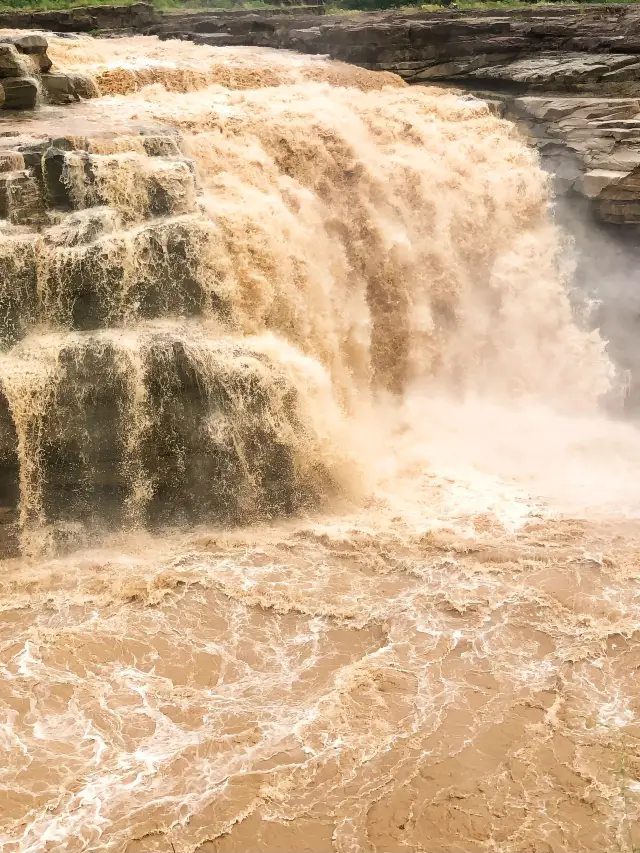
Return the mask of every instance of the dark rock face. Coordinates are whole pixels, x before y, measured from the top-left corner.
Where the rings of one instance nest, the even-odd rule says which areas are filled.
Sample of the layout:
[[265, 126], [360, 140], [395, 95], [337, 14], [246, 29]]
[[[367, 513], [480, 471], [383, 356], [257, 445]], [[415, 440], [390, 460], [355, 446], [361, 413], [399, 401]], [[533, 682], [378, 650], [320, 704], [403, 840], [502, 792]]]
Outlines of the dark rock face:
[[[210, 12], [172, 12], [164, 15], [156, 10], [150, 3], [141, 2], [128, 5], [105, 5], [43, 11], [4, 11], [0, 13], [0, 28], [35, 29], [59, 33], [100, 32], [112, 34], [127, 33], [172, 32], [176, 38], [183, 32], [198, 31], [198, 26], [210, 20], [231, 21], [257, 17], [255, 12], [241, 9]], [[278, 9], [267, 9], [259, 11], [259, 17], [264, 19], [283, 16], [294, 16], [302, 14], [314, 15], [323, 14], [324, 0], [273, 0], [272, 5], [282, 7]]]
[[0, 43], [0, 78], [16, 77], [23, 73], [23, 67], [20, 61], [20, 57], [16, 48], [13, 44], [5, 43]]
[[37, 103], [38, 89], [37, 84], [35, 79], [27, 77], [13, 77], [9, 78], [4, 78], [1, 83], [4, 94], [3, 108], [19, 110], [33, 109]]
[[[22, 452], [28, 454], [31, 485], [37, 489], [37, 502], [28, 507], [28, 521], [59, 526], [80, 525], [86, 530], [136, 521], [149, 527], [205, 520], [232, 523], [290, 512], [315, 501], [312, 486], [301, 481], [295, 470], [296, 443], [303, 440], [303, 423], [299, 418], [297, 393], [266, 356], [242, 341], [192, 341], [173, 331], [147, 335], [134, 355], [108, 334], [71, 339], [59, 350], [49, 389], [33, 408]], [[3, 518], [15, 525], [19, 486], [20, 457], [17, 433], [7, 396], [0, 392], [0, 550], [15, 532], [3, 531]]]
[[95, 93], [95, 89], [88, 80], [81, 75], [75, 74], [66, 74], [58, 72], [42, 73], [40, 78], [42, 86], [50, 103], [59, 104], [65, 104], [80, 100], [80, 97], [92, 97]]
[[4, 556], [16, 556], [19, 552], [19, 540], [18, 507], [20, 495], [19, 476], [18, 442], [16, 430], [10, 412], [7, 400], [4, 393], [0, 393], [0, 469], [1, 473], [0, 480], [0, 553]]
[[45, 11], [7, 11], [0, 13], [0, 27], [11, 29], [35, 29], [56, 32], [91, 32], [97, 30], [130, 30], [138, 32], [151, 25], [156, 19], [153, 7], [146, 3], [135, 3], [127, 6], [97, 6]]

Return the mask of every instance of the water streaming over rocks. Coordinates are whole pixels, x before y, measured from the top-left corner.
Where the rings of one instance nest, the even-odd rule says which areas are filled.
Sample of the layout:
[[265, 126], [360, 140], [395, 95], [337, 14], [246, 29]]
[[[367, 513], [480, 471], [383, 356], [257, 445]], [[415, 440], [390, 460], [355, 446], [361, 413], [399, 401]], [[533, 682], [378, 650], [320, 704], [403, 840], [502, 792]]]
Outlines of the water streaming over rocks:
[[97, 41], [53, 38], [49, 53], [60, 69], [90, 75], [101, 97], [57, 111], [50, 106], [14, 124], [0, 141], [5, 163], [0, 230], [0, 382], [2, 541], [0, 652], [0, 839], [6, 853], [45, 851], [174, 851], [632, 850], [640, 844], [639, 698], [635, 675], [640, 647], [637, 569], [640, 447], [634, 427], [599, 415], [599, 400], [617, 386], [599, 335], [584, 330], [572, 314], [566, 245], [551, 221], [547, 181], [513, 129], [471, 98], [401, 85], [401, 80], [325, 61], [263, 50], [216, 49], [143, 38]]

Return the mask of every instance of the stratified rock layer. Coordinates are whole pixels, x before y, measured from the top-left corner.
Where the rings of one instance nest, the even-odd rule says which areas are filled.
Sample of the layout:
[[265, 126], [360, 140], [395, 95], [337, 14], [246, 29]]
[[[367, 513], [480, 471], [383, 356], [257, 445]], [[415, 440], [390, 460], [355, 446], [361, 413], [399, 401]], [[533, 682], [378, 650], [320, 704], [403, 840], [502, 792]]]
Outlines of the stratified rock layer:
[[507, 100], [504, 109], [506, 115], [514, 120], [529, 142], [539, 150], [543, 164], [555, 177], [556, 190], [561, 194], [574, 193], [589, 201], [596, 215], [601, 221], [619, 224], [640, 224], [640, 99], [554, 98], [529, 96]]
[[65, 544], [104, 524], [153, 526], [203, 520], [233, 523], [290, 512], [317, 501], [318, 465], [309, 476], [298, 458], [298, 447], [313, 441], [298, 392], [288, 376], [259, 342], [232, 335], [229, 300], [208, 254], [216, 225], [200, 212], [194, 165], [181, 151], [179, 136], [171, 130], [130, 127], [128, 134], [93, 131], [88, 136], [12, 135], [0, 139], [0, 341], [0, 553], [15, 553], [21, 541]]
[[614, 93], [638, 90], [640, 63], [640, 12], [635, 6], [536, 6], [530, 10], [366, 13], [348, 16], [265, 16], [260, 13], [235, 18], [204, 12], [195, 17], [186, 15], [164, 16], [147, 30], [166, 38], [188, 38], [201, 43], [224, 45], [243, 44], [293, 49], [307, 53], [322, 54], [371, 69], [393, 71], [409, 82], [454, 81], [512, 89]]

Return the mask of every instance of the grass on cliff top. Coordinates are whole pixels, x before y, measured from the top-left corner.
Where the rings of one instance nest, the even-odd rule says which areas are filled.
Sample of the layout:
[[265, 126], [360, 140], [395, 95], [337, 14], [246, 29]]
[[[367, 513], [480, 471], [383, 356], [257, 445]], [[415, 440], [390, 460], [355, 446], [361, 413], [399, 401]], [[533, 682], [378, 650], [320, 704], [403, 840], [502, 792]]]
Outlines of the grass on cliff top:
[[[409, 3], [405, 0], [330, 0], [325, 8], [326, 14], [353, 14], [358, 12], [388, 10], [409, 11], [437, 11], [446, 8], [442, 3]], [[211, 10], [218, 9], [226, 11], [235, 9], [242, 10], [284, 8], [270, 3], [266, 0], [147, 0], [160, 10]], [[19, 11], [60, 10], [87, 6], [110, 5], [130, 5], [141, 0], [0, 0], [0, 11]], [[594, 4], [611, 5], [599, 0], [542, 0], [538, 3], [524, 0], [455, 0], [455, 9], [530, 9], [536, 5], [590, 5]], [[639, 4], [640, 0], [614, 0], [613, 5], [624, 4]], [[306, 0], [299, 0], [301, 6]]]

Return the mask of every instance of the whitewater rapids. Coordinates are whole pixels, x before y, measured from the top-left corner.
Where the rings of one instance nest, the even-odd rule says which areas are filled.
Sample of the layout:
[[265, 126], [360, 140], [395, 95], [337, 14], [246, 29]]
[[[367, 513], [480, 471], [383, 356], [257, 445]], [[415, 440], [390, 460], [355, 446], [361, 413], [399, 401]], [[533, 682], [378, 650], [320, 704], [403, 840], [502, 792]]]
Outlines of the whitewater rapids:
[[[101, 150], [96, 182], [114, 218], [108, 244], [129, 271], [143, 262], [124, 234], [139, 227], [149, 203], [141, 181], [149, 162], [126, 134], [132, 121], [175, 127], [198, 178], [198, 217], [201, 288], [230, 306], [222, 322], [218, 316], [141, 318], [127, 282], [109, 296], [109, 327], [94, 334], [117, 349], [123, 384], [123, 426], [134, 443], [148, 417], [141, 364], [147, 336], [169, 330], [195, 352], [210, 352], [212, 340], [248, 341], [283, 371], [264, 394], [277, 395], [285, 375], [300, 399], [306, 428], [292, 439], [308, 478], [331, 483], [322, 499], [286, 516], [259, 517], [236, 526], [206, 523], [150, 533], [135, 524], [69, 553], [6, 558], [0, 574], [0, 844], [7, 853], [139, 853], [475, 851], [631, 851], [640, 846], [640, 695], [636, 681], [640, 660], [640, 442], [634, 426], [605, 418], [599, 407], [603, 394], [615, 395], [616, 378], [598, 333], [585, 330], [571, 309], [569, 249], [551, 220], [548, 183], [516, 132], [477, 101], [451, 93], [404, 87], [398, 79], [316, 59], [266, 51], [215, 49], [142, 38], [101, 41], [52, 39], [50, 53], [59, 68], [89, 73], [101, 94], [97, 100], [64, 109], [66, 135], [106, 122], [115, 132]], [[39, 303], [29, 334], [0, 357], [0, 379], [17, 432], [24, 540], [43, 511], [38, 427], [65, 379], [58, 354], [85, 345], [64, 304], [59, 250], [44, 238], [36, 248]], [[143, 516], [155, 483], [135, 475], [136, 518]], [[46, 129], [61, 119], [51, 107], [27, 124]], [[7, 229], [1, 251], [17, 251], [22, 237]], [[85, 185], [70, 172], [69, 181], [81, 208]]]

